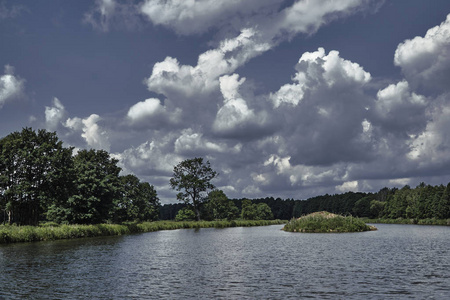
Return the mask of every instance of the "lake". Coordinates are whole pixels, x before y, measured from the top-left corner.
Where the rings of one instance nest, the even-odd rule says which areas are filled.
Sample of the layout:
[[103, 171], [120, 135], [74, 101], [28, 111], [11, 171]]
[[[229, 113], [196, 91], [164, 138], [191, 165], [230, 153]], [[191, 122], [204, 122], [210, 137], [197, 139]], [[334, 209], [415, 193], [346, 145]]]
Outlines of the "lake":
[[281, 231], [282, 225], [244, 228], [206, 229], [188, 229], [147, 233], [134, 235], [5, 245], [0, 245], [0, 299], [239, 299], [301, 299], [305, 298], [328, 299], [450, 299], [450, 227], [434, 226], [375, 224], [379, 230], [359, 233], [324, 234], [290, 233]]

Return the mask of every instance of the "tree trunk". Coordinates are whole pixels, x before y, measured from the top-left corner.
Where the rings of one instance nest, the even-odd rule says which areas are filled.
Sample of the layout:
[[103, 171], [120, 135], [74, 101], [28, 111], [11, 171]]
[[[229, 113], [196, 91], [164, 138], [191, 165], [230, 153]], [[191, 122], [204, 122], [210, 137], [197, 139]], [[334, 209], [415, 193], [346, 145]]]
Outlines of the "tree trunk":
[[196, 206], [195, 210], [197, 218], [197, 221], [201, 221], [200, 216], [200, 212], [198, 208]]

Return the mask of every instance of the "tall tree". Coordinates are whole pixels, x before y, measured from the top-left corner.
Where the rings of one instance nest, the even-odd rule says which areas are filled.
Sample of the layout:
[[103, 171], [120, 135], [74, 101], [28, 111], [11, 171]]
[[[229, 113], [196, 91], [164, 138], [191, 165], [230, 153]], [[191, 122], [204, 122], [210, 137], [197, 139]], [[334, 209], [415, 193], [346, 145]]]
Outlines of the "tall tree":
[[113, 219], [115, 222], [134, 221], [152, 221], [157, 219], [159, 210], [160, 204], [157, 194], [153, 186], [146, 182], [142, 182], [134, 175], [120, 176], [121, 196], [114, 201], [114, 208]]
[[206, 209], [209, 213], [213, 219], [226, 219], [231, 220], [237, 218], [239, 214], [239, 211], [235, 204], [230, 200], [228, 198], [225, 193], [221, 190], [212, 190], [208, 195], [208, 201], [206, 205]]
[[218, 175], [211, 167], [209, 161], [205, 163], [203, 162], [203, 158], [195, 158], [184, 160], [174, 167], [173, 176], [170, 180], [171, 188], [181, 192], [177, 194], [177, 199], [186, 203], [187, 204], [192, 204], [194, 210], [198, 221], [200, 221], [200, 206], [206, 199], [206, 194], [208, 190], [214, 189], [214, 185], [210, 182]]
[[110, 157], [109, 153], [103, 150], [92, 150], [82, 150], [77, 153], [74, 158], [74, 168], [76, 176], [74, 181], [75, 187], [74, 193], [67, 202], [61, 204], [57, 208], [61, 214], [59, 220], [69, 223], [77, 223], [81, 224], [105, 222], [112, 217], [112, 210], [114, 201], [120, 197], [120, 192], [119, 173], [122, 169], [117, 166], [117, 160]]
[[0, 204], [7, 213], [9, 223], [15, 223], [25, 225], [37, 225], [41, 216], [52, 203], [57, 200], [67, 200], [71, 184], [72, 148], [64, 148], [55, 133], [40, 130], [36, 132], [30, 128], [25, 128], [20, 132], [14, 132], [0, 140]]

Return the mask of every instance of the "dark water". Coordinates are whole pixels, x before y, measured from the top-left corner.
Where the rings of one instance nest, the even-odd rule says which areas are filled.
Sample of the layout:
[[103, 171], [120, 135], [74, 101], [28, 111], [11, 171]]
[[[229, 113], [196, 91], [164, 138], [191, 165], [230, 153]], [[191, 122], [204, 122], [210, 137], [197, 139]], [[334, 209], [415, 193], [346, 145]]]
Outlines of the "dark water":
[[388, 225], [378, 224], [379, 231], [347, 234], [311, 234], [287, 233], [279, 230], [283, 226], [165, 231], [120, 237], [102, 238], [6, 245], [0, 245], [0, 299], [225, 299], [302, 299], [306, 298], [327, 299], [450, 299], [450, 227], [405, 225]]

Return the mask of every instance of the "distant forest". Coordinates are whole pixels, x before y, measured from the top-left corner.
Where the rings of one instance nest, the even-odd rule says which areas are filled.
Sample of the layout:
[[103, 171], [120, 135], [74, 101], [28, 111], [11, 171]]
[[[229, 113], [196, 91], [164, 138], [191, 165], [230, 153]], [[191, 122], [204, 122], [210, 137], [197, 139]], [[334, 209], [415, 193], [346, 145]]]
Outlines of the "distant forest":
[[[270, 197], [254, 199], [250, 200], [255, 204], [264, 203], [269, 206], [275, 219], [287, 220], [318, 211], [327, 211], [338, 214], [351, 215], [358, 217], [365, 217], [373, 219], [381, 218], [386, 219], [398, 219], [398, 218], [419, 220], [420, 219], [450, 219], [450, 183], [446, 186], [442, 185], [436, 186], [427, 185], [421, 182], [415, 189], [407, 185], [400, 189], [396, 188], [384, 188], [376, 193], [348, 192], [343, 194], [325, 195], [310, 198], [306, 200], [283, 199]], [[160, 219], [165, 220], [170, 220], [175, 218], [179, 210], [186, 206], [184, 204], [178, 203], [163, 205], [160, 209]], [[244, 199], [231, 199], [240, 211]]]

